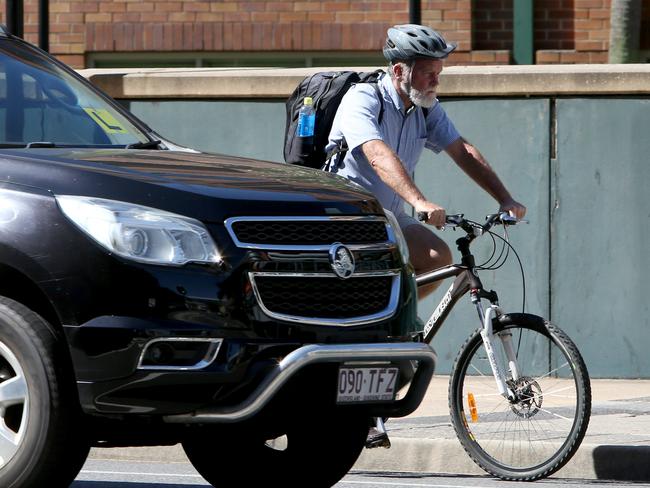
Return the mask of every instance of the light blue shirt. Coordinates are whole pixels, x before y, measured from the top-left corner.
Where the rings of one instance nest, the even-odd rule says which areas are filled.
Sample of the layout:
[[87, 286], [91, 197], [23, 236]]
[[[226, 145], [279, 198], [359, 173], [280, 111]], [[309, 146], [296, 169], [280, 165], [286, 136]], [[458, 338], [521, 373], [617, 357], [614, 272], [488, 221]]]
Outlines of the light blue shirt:
[[396, 192], [383, 182], [362, 153], [361, 145], [371, 140], [382, 140], [395, 152], [410, 175], [414, 175], [415, 167], [425, 146], [437, 154], [461, 136], [437, 100], [429, 110], [426, 120], [421, 109], [413, 109], [406, 112], [404, 104], [392, 83], [390, 76], [386, 74], [379, 80], [378, 85], [383, 101], [384, 111], [380, 125], [378, 119], [381, 106], [375, 88], [371, 84], [361, 83], [353, 86], [342, 99], [335, 117], [326, 150], [330, 151], [344, 138], [349, 149], [343, 161], [333, 171], [355, 182], [367, 189], [375, 195], [383, 206], [397, 215], [404, 211], [404, 201]]

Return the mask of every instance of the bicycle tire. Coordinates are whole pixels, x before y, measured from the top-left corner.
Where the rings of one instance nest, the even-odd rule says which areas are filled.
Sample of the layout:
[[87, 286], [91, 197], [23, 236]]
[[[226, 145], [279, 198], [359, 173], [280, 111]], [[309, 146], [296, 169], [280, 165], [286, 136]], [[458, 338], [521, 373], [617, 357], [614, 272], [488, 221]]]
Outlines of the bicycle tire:
[[[591, 407], [591, 389], [587, 368], [576, 346], [562, 330], [539, 317], [528, 314], [511, 314], [502, 316], [493, 322], [495, 334], [510, 330], [520, 369], [520, 380], [515, 383], [512, 379], [501, 347], [495, 347], [495, 356], [503, 373], [520, 394], [520, 399], [512, 403], [498, 393], [479, 329], [471, 335], [461, 349], [454, 364], [449, 386], [449, 405], [452, 422], [457, 436], [465, 450], [472, 460], [488, 473], [505, 480], [518, 481], [532, 481], [549, 476], [567, 463], [578, 449], [587, 429]], [[483, 394], [484, 388], [490, 389], [491, 394]], [[473, 403], [470, 407], [470, 393]]]

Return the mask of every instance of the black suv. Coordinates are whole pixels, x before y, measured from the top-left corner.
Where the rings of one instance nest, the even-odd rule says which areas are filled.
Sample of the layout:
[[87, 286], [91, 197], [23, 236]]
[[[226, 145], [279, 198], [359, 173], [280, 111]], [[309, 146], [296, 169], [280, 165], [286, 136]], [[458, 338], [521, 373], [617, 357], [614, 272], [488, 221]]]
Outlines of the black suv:
[[371, 418], [409, 415], [422, 401], [436, 358], [428, 345], [418, 342], [414, 280], [400, 228], [371, 195], [346, 180], [322, 172], [280, 164], [198, 153], [166, 141], [68, 68], [31, 45], [0, 30], [0, 487], [67, 487], [81, 469], [91, 446], [182, 445], [194, 466], [214, 486], [331, 486], [347, 472], [362, 450]]

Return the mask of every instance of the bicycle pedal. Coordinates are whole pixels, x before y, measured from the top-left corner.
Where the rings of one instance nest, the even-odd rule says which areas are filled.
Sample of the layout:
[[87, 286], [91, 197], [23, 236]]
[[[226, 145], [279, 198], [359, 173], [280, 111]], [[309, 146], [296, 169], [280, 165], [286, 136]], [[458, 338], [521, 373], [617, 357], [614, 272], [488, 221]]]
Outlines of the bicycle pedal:
[[367, 439], [365, 444], [365, 448], [369, 449], [382, 447], [387, 449], [391, 447], [391, 443], [388, 436], [385, 432], [383, 433], [378, 433], [374, 435], [369, 435]]

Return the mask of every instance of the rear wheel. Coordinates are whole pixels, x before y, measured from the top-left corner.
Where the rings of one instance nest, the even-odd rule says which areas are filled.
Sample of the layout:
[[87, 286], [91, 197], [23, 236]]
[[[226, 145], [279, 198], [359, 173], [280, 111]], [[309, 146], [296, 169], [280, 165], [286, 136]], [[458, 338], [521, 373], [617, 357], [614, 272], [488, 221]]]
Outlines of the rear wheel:
[[514, 379], [500, 340], [496, 342], [494, 354], [499, 367], [507, 378], [508, 387], [517, 394], [515, 399], [509, 400], [499, 394], [479, 329], [471, 336], [461, 350], [454, 366], [449, 389], [450, 413], [456, 433], [466, 451], [475, 462], [489, 473], [506, 480], [533, 480], [548, 476], [566, 464], [578, 448], [586, 431], [590, 414], [591, 399], [590, 384], [586, 367], [575, 345], [561, 330], [537, 317], [525, 314], [514, 314], [493, 328], [499, 336], [511, 334], [520, 377]]
[[0, 297], [0, 486], [10, 488], [47, 486], [52, 488], [69, 486], [83, 465], [89, 450], [88, 444], [80, 435], [78, 400], [75, 396], [75, 386], [67, 350], [43, 319], [20, 304], [4, 297]]
[[211, 436], [207, 434], [184, 441], [183, 447], [190, 461], [200, 474], [215, 487], [263, 486], [276, 487], [304, 487], [325, 488], [336, 484], [353, 466], [364, 446], [368, 430], [368, 418], [332, 415], [325, 418], [312, 419], [309, 423], [298, 422], [286, 429], [286, 434], [274, 439], [264, 439], [251, 435]]

